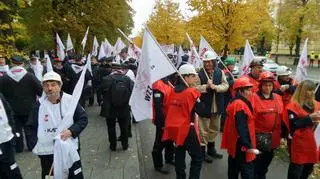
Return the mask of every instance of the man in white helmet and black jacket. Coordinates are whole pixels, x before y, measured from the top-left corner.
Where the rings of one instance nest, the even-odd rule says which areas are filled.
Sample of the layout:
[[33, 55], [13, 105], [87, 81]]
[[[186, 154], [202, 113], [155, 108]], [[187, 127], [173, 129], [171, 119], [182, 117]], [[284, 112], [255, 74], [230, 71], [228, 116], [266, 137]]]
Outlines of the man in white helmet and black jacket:
[[[56, 132], [60, 124], [63, 120], [69, 108], [68, 106], [72, 100], [72, 96], [61, 91], [62, 81], [60, 75], [52, 71], [45, 74], [43, 78], [43, 88], [46, 96], [40, 98], [37, 102], [33, 110], [26, 127], [26, 134], [29, 138], [28, 145], [28, 149], [40, 157], [42, 172], [42, 179], [44, 179], [48, 174], [53, 163], [54, 143], [54, 137], [57, 136]], [[87, 125], [88, 121], [88, 115], [78, 103], [73, 116], [73, 124], [68, 128], [63, 130], [60, 134], [62, 140], [64, 141], [70, 138], [78, 148], [79, 152], [79, 144], [78, 139], [79, 135]], [[82, 179], [83, 175], [81, 167], [81, 160], [75, 161], [70, 169], [69, 167], [69, 179]]]
[[21, 173], [15, 160], [14, 143], [14, 133], [15, 135], [14, 128], [15, 126], [14, 115], [13, 111], [3, 95], [0, 92], [0, 178], [5, 179], [13, 178], [16, 179], [22, 179]]

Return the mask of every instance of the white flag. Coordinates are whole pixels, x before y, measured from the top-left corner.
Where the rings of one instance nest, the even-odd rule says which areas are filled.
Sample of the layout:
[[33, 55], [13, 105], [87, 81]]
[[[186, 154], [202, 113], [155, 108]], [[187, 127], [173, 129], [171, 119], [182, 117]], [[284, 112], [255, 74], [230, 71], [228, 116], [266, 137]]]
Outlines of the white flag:
[[70, 33], [68, 33], [67, 42], [66, 48], [67, 46], [66, 50], [69, 51], [73, 49], [74, 49], [72, 41], [70, 35]]
[[176, 72], [176, 70], [173, 66], [168, 60], [165, 54], [161, 51], [160, 47], [157, 42], [153, 38], [151, 32], [146, 28], [144, 35], [143, 43], [142, 48], [142, 53], [139, 66], [137, 71], [137, 75], [132, 94], [129, 103], [131, 107], [133, 115], [137, 121], [139, 121], [152, 118], [152, 105], [153, 101], [152, 88], [152, 84], [156, 81], [161, 79], [171, 74]]
[[106, 57], [110, 57], [112, 54], [114, 50], [114, 48], [105, 37], [104, 46]]
[[184, 54], [184, 52], [181, 45], [180, 44], [179, 49], [177, 56], [177, 61], [176, 68], [179, 68], [182, 62], [182, 57]]
[[83, 39], [81, 43], [83, 48], [82, 50], [84, 51], [86, 43], [88, 36], [89, 31], [89, 27], [88, 27]]
[[106, 57], [105, 48], [105, 43], [103, 42], [102, 41], [100, 46], [98, 58], [100, 61], [101, 58]]
[[134, 44], [132, 43], [130, 43], [128, 50], [128, 55], [133, 58], [137, 60], [139, 60], [141, 56], [141, 49]]
[[174, 44], [169, 44], [171, 45], [161, 45], [161, 47], [166, 54], [174, 54]]
[[58, 34], [59, 33], [56, 33], [57, 47], [57, 56], [62, 60], [64, 60], [65, 56], [65, 48]]
[[239, 70], [240, 71], [240, 75], [246, 75], [250, 73], [250, 64], [253, 60], [255, 57], [250, 45], [249, 41], [247, 39], [246, 41], [245, 48], [241, 66]]
[[96, 36], [94, 36], [93, 46], [91, 55], [93, 56], [97, 56], [98, 54], [98, 50], [99, 46]]
[[201, 60], [201, 62], [203, 58], [206, 51], [210, 50], [211, 51], [215, 54], [215, 58], [218, 58], [218, 56], [211, 46], [210, 45], [202, 35], [200, 37], [199, 53], [199, 55]]
[[194, 68], [201, 68], [202, 65], [200, 57], [194, 44], [188, 33], [186, 33], [186, 35], [189, 41], [190, 45], [191, 54], [189, 59], [189, 63], [190, 63], [196, 67]]
[[44, 57], [46, 60], [46, 64], [47, 70], [46, 68], [47, 72], [53, 71], [53, 69], [52, 65], [51, 60], [48, 54], [45, 54]]
[[115, 54], [113, 55], [116, 55], [120, 53], [122, 49], [124, 49], [126, 46], [124, 42], [122, 41], [120, 37], [119, 36], [114, 46], [114, 52]]
[[308, 75], [307, 72], [308, 62], [307, 64], [308, 56], [307, 58], [308, 54], [307, 49], [308, 37], [305, 41], [304, 45], [299, 61], [296, 72], [295, 78], [298, 83], [303, 82], [301, 81], [306, 80]]
[[92, 57], [91, 54], [88, 54], [86, 62], [86, 64], [88, 71], [92, 74], [90, 75], [94, 75], [92, 73], [91, 58]]

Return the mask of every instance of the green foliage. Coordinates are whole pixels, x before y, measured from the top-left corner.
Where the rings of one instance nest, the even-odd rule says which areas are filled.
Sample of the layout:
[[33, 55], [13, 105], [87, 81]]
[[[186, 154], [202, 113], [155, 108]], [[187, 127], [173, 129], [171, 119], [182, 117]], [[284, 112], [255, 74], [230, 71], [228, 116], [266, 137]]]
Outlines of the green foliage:
[[65, 41], [68, 33], [70, 33], [73, 43], [77, 51], [79, 52], [81, 48], [81, 42], [88, 26], [90, 27], [89, 35], [86, 47], [86, 50], [91, 50], [91, 45], [94, 34], [100, 41], [107, 37], [113, 44], [119, 35], [117, 28], [121, 29], [126, 33], [130, 32], [133, 26], [132, 15], [133, 17], [134, 12], [125, 0], [92, 0], [88, 1], [72, 0], [33, 0], [32, 5], [24, 10], [23, 16], [28, 29], [28, 34], [30, 35], [31, 39], [30, 49], [55, 49], [55, 33], [58, 32], [62, 40]]

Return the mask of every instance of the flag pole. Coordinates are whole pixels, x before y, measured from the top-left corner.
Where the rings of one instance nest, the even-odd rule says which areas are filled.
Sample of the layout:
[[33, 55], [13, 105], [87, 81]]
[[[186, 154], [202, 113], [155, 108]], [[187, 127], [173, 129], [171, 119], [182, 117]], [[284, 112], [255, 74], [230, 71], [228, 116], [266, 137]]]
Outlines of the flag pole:
[[[186, 35], [188, 39], [191, 44], [191, 45], [195, 45], [194, 44], [190, 37], [188, 33], [186, 31]], [[205, 69], [204, 68], [203, 66], [202, 68], [208, 80], [212, 78], [209, 78], [209, 77]], [[200, 59], [200, 57], [197, 51], [195, 50], [196, 57], [197, 57], [199, 61]]]
[[188, 83], [185, 81], [181, 74], [180, 74], [176, 68], [172, 63], [168, 57], [160, 46], [159, 44], [153, 35], [149, 30], [147, 26], [145, 29], [149, 34], [150, 34], [151, 38], [155, 41], [157, 45], [160, 49], [162, 53], [163, 53], [170, 64], [177, 73], [186, 86], [189, 87]]
[[117, 28], [117, 29], [125, 38], [128, 42], [133, 44], [135, 45], [137, 44], [134, 44], [130, 38], [126, 35], [125, 34], [121, 29]]
[[[227, 67], [218, 55], [217, 58], [219, 61], [224, 67], [228, 72], [232, 74], [232, 73]], [[209, 43], [208, 44], [209, 46], [211, 51], [214, 51]], [[201, 36], [205, 39], [202, 35]]]

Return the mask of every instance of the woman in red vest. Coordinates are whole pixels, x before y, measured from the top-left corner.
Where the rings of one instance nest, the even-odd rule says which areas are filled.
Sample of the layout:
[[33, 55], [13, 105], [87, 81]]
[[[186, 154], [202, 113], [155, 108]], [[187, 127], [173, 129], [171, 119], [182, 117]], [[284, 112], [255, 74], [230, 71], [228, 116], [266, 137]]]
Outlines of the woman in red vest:
[[287, 109], [284, 114], [284, 119], [289, 129], [290, 136], [292, 137], [290, 149], [291, 154], [290, 157], [291, 160], [288, 171], [288, 179], [307, 179], [312, 172], [314, 164], [319, 162], [319, 149], [316, 144], [314, 133], [314, 130], [320, 120], [320, 104], [314, 100], [314, 96], [315, 84], [309, 80], [305, 80], [299, 84], [292, 98], [290, 103], [287, 105]]
[[186, 179], [185, 167], [186, 169], [185, 160], [185, 155], [187, 150], [191, 158], [191, 165], [190, 169], [189, 178], [196, 179], [200, 179], [200, 172], [202, 167], [203, 155], [200, 145], [199, 138], [199, 134], [196, 116], [195, 113], [203, 115], [204, 111], [204, 104], [201, 103], [199, 98], [201, 94], [194, 87], [196, 84], [197, 78], [197, 74], [194, 68], [191, 64], [186, 64], [179, 67], [179, 72], [188, 86], [182, 82], [175, 87], [173, 92], [171, 92], [167, 102], [167, 115], [165, 121], [165, 125], [163, 135], [163, 140], [171, 140], [176, 143], [175, 160], [176, 179]]
[[255, 179], [265, 179], [268, 171], [268, 168], [274, 156], [274, 150], [280, 146], [281, 134], [281, 124], [283, 109], [283, 105], [282, 98], [277, 94], [273, 93], [275, 79], [273, 74], [269, 72], [264, 72], [260, 75], [259, 86], [259, 91], [252, 96], [253, 112], [254, 119], [255, 123], [255, 128], [257, 149], [263, 152], [256, 157], [255, 164]]
[[254, 161], [256, 154], [261, 153], [256, 148], [255, 128], [253, 116], [253, 109], [249, 99], [252, 93], [251, 90], [253, 86], [247, 77], [242, 77], [234, 81], [235, 82], [233, 86], [236, 92], [236, 96], [230, 102], [227, 108], [227, 116], [222, 137], [221, 148], [226, 149], [229, 155], [228, 162], [228, 179], [237, 179], [240, 172], [242, 178], [247, 179], [254, 179]]

